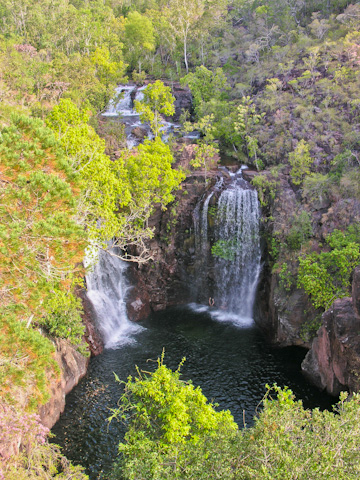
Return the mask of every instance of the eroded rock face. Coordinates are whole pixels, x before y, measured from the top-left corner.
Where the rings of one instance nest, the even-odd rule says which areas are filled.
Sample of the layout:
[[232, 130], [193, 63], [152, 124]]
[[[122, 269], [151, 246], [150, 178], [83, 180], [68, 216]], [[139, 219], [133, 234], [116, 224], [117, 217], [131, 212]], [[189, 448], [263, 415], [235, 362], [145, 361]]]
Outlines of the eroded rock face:
[[302, 370], [311, 382], [333, 395], [338, 395], [343, 389], [352, 392], [358, 391], [360, 387], [360, 317], [359, 313], [360, 297], [360, 267], [357, 267], [354, 274], [352, 297], [336, 300], [330, 309], [325, 312], [322, 317], [322, 324], [312, 345], [302, 364]]
[[56, 353], [55, 357], [61, 370], [60, 378], [52, 380], [51, 385], [51, 398], [48, 403], [40, 407], [39, 414], [43, 425], [50, 428], [54, 425], [59, 418], [65, 407], [65, 396], [77, 385], [80, 380], [86, 373], [89, 359], [80, 354], [75, 348], [66, 341], [62, 339], [55, 339]]
[[[282, 284], [278, 269], [270, 265], [267, 250], [270, 245], [263, 244], [264, 255], [262, 275], [259, 283], [258, 298], [256, 304], [255, 320], [260, 329], [273, 344], [283, 347], [295, 345], [307, 347], [311, 346], [301, 333], [304, 323], [315, 317], [317, 313], [309, 301], [308, 297], [302, 289], [297, 289], [295, 280], [287, 290]], [[262, 225], [263, 237], [276, 235], [280, 237], [285, 236], [289, 229], [291, 219], [298, 210], [299, 206], [298, 194], [289, 181], [289, 175], [280, 173], [276, 180], [278, 184], [276, 196], [267, 207], [268, 212], [263, 212], [264, 216], [271, 213], [273, 221]], [[246, 179], [251, 181], [259, 172], [245, 170], [243, 174]]]
[[192, 96], [189, 88], [180, 86], [180, 84], [176, 83], [171, 85], [172, 87], [172, 92], [175, 98], [175, 102], [174, 105], [175, 109], [175, 113], [173, 117], [172, 116], [173, 121], [177, 122], [182, 114], [183, 110], [191, 111], [192, 107]]
[[128, 303], [128, 314], [130, 320], [139, 320], [148, 316], [150, 312], [162, 310], [170, 306], [188, 302], [191, 294], [191, 285], [189, 281], [195, 260], [195, 240], [193, 228], [193, 212], [198, 200], [207, 188], [202, 178], [194, 177], [189, 178], [183, 183], [181, 191], [177, 192], [175, 201], [165, 212], [158, 209], [150, 219], [149, 225], [155, 229], [155, 235], [148, 245], [154, 260], [138, 267], [133, 265], [131, 270], [133, 289], [130, 293], [130, 299]]
[[91, 354], [94, 356], [98, 355], [102, 353], [104, 348], [104, 343], [101, 335], [96, 325], [95, 319], [96, 317], [93, 306], [91, 302], [87, 297], [85, 289], [78, 289], [76, 293], [81, 300], [83, 309], [82, 319], [85, 326], [85, 333], [84, 337], [89, 347]]

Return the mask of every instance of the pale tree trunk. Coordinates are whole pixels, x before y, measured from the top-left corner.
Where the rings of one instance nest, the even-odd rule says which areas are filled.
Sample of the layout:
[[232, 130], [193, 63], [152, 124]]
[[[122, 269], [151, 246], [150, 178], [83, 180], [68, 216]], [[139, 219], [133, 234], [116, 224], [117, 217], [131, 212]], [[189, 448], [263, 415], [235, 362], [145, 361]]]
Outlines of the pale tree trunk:
[[185, 39], [184, 44], [184, 61], [186, 69], [186, 70], [187, 75], [189, 71], [188, 67], [187, 56], [187, 44]]

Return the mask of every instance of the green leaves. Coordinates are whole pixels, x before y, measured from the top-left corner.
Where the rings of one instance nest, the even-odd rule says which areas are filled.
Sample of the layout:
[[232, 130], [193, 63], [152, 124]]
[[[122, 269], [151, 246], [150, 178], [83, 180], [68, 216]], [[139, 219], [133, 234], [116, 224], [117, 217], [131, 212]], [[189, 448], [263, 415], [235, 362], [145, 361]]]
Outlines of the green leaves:
[[293, 392], [287, 387], [281, 388], [275, 384], [271, 387], [266, 385], [267, 390], [261, 403], [263, 408], [256, 416], [254, 426], [239, 431], [229, 411], [215, 411], [215, 405], [209, 404], [199, 388], [181, 380], [179, 369], [173, 372], [163, 365], [163, 356], [158, 361], [157, 369], [153, 373], [137, 371], [136, 378], [129, 377], [119, 407], [113, 410], [111, 419], [117, 418], [129, 423], [124, 442], [119, 445], [120, 459], [115, 463], [111, 479], [133, 480], [143, 478], [148, 480], [189, 479], [204, 480], [208, 479], [235, 480], [244, 479], [267, 480], [300, 479], [305, 480], [330, 478], [329, 474], [342, 480], [356, 480], [360, 473], [358, 444], [360, 436], [360, 430], [357, 419], [360, 411], [360, 394], [354, 394], [351, 399], [347, 399], [347, 393], [342, 393], [334, 413], [316, 410], [305, 410], [301, 401], [296, 401]]
[[142, 122], [149, 122], [152, 130], [156, 137], [160, 135], [161, 128], [163, 127], [161, 115], [172, 116], [175, 112], [174, 104], [175, 98], [171, 93], [171, 88], [166, 86], [159, 79], [156, 82], [147, 86], [144, 90], [144, 96], [143, 100], [134, 102], [136, 111], [140, 114], [140, 118]]
[[226, 93], [229, 89], [226, 77], [221, 68], [217, 68], [214, 72], [202, 65], [202, 66], [196, 68], [194, 73], [190, 73], [181, 79], [181, 83], [189, 86], [194, 99], [195, 112], [197, 111], [202, 103], [206, 103], [212, 100], [224, 100], [226, 96]]
[[141, 73], [141, 64], [144, 57], [155, 49], [155, 45], [154, 28], [150, 19], [136, 11], [131, 11], [125, 21], [125, 40], [127, 48], [126, 54], [130, 62], [132, 68], [138, 63], [139, 65], [139, 73]]
[[[139, 371], [136, 378], [129, 377], [119, 409], [114, 409], [112, 418], [117, 418], [127, 414], [130, 420], [129, 429], [125, 437], [125, 442], [118, 446], [123, 459], [114, 470], [120, 467], [125, 479], [145, 478], [149, 479], [184, 478], [205, 479], [209, 471], [206, 467], [219, 467], [218, 478], [231, 478], [226, 474], [231, 470], [228, 455], [226, 451], [238, 428], [228, 410], [217, 412], [212, 404], [208, 403], [199, 387], [195, 388], [190, 382], [185, 382], [180, 379], [180, 368], [174, 373], [164, 365], [162, 357], [155, 372], [145, 374]], [[222, 458], [216, 457], [223, 447]], [[211, 451], [212, 455], [207, 454]]]
[[[80, 111], [69, 99], [61, 100], [48, 117], [48, 123], [57, 135], [72, 164], [73, 171], [81, 177], [79, 211], [82, 224], [86, 226], [88, 235], [92, 243], [107, 250], [109, 240], [128, 253], [126, 258], [146, 262], [150, 257], [144, 241], [152, 236], [152, 230], [147, 227], [146, 223], [156, 204], [160, 204], [163, 209], [173, 198], [172, 191], [177, 188], [184, 178], [184, 173], [172, 169], [173, 158], [169, 146], [164, 144], [158, 135], [153, 141], [147, 141], [136, 150], [122, 152], [119, 158], [112, 160], [105, 154], [105, 143], [88, 124], [88, 114]], [[153, 115], [155, 128], [160, 131], [160, 113], [169, 114], [173, 112], [172, 97], [169, 87], [165, 87], [161, 81], [147, 87], [143, 106]], [[133, 253], [134, 248], [138, 249], [137, 254]]]
[[313, 161], [310, 154], [310, 147], [302, 138], [298, 143], [294, 151], [289, 154], [289, 162], [292, 167], [290, 174], [295, 185], [300, 185], [307, 174], [308, 175], [310, 172], [310, 166], [312, 165]]
[[335, 299], [344, 297], [349, 295], [350, 285], [350, 277], [353, 270], [358, 263], [360, 258], [359, 243], [359, 237], [355, 234], [349, 234], [335, 230], [327, 239], [327, 243], [331, 247], [331, 251], [323, 251], [319, 254], [314, 252], [299, 258], [299, 263], [298, 286], [303, 288], [309, 296], [315, 308], [329, 308]]
[[[49, 378], [57, 369], [52, 355], [54, 350], [52, 343], [36, 330], [31, 330], [32, 325], [42, 325], [58, 336], [65, 337], [77, 344], [81, 342], [83, 331], [79, 312], [82, 308], [72, 295], [72, 289], [79, 279], [81, 261], [85, 245], [83, 228], [76, 221], [77, 211], [75, 198], [79, 187], [79, 178], [70, 168], [51, 130], [45, 127], [41, 120], [14, 114], [6, 127], [1, 128], [0, 163], [0, 215], [1, 219], [0, 234], [0, 292], [2, 308], [0, 316], [0, 350], [6, 364], [0, 388], [1, 395], [7, 391], [13, 381], [27, 390], [28, 401], [32, 401], [31, 407], [48, 399], [47, 384]], [[68, 300], [72, 299], [72, 316], [68, 317], [70, 311]], [[16, 397], [17, 392], [11, 392]]]

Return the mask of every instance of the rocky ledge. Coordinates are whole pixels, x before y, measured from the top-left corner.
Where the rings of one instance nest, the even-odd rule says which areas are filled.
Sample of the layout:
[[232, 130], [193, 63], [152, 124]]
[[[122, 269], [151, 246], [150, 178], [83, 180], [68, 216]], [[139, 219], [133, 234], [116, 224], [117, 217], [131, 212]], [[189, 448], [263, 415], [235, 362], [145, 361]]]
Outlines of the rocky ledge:
[[302, 369], [306, 377], [319, 388], [333, 395], [338, 395], [343, 389], [352, 392], [359, 391], [360, 387], [360, 312], [360, 265], [354, 272], [352, 291], [352, 297], [337, 299], [329, 310], [322, 315], [322, 324], [313, 343], [302, 364]]
[[66, 341], [62, 339], [55, 339], [56, 352], [55, 357], [61, 371], [60, 377], [51, 381], [51, 398], [49, 402], [39, 408], [39, 414], [43, 425], [50, 428], [56, 423], [65, 407], [65, 396], [77, 385], [80, 380], [86, 373], [89, 360], [81, 354], [71, 345]]

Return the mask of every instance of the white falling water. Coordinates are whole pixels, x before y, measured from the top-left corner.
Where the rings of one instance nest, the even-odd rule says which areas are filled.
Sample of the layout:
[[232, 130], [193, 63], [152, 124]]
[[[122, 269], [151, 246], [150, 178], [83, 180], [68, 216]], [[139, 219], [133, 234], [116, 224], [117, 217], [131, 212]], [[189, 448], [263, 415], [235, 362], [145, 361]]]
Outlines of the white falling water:
[[207, 255], [207, 250], [209, 249], [208, 236], [208, 209], [210, 201], [214, 194], [212, 191], [205, 200], [201, 212], [200, 209], [201, 204], [199, 203], [196, 207], [194, 214], [198, 217], [195, 223], [195, 235], [196, 249], [197, 255]]
[[[116, 98], [110, 101], [106, 111], [102, 115], [106, 117], [121, 117], [121, 121], [126, 125], [127, 143], [127, 147], [130, 149], [138, 145], [141, 140], [131, 133], [134, 128], [139, 127], [147, 131], [146, 137], [150, 139], [154, 138], [149, 125], [141, 122], [139, 114], [134, 109], [133, 100], [142, 101], [144, 97], [144, 93], [143, 92], [146, 86], [138, 87], [134, 85], [120, 85], [115, 89], [116, 93]], [[173, 133], [180, 128], [180, 125], [163, 120], [163, 126], [160, 130], [162, 133], [162, 141], [167, 142], [170, 134]], [[115, 99], [121, 95], [120, 99]]]
[[107, 109], [103, 114], [103, 116], [120, 116], [118, 115], [128, 116], [137, 115], [137, 113], [133, 110], [132, 106], [132, 102], [131, 95], [137, 87], [133, 86], [128, 86], [120, 85], [115, 89], [116, 93], [116, 97], [122, 94], [122, 98], [121, 98], [116, 102], [111, 99]]
[[86, 275], [87, 295], [93, 306], [96, 314], [97, 324], [104, 341], [105, 348], [116, 348], [119, 346], [133, 341], [133, 335], [144, 328], [130, 321], [127, 316], [126, 309], [126, 295], [130, 287], [129, 286], [125, 274], [127, 264], [119, 258], [104, 251], [100, 251], [99, 256], [99, 260], [90, 273]]
[[215, 299], [217, 306], [224, 310], [231, 312], [243, 318], [253, 318], [253, 307], [258, 279], [260, 272], [260, 261], [261, 257], [259, 227], [260, 212], [258, 199], [256, 191], [248, 188], [244, 188], [235, 181], [229, 188], [223, 191], [219, 198], [217, 212], [215, 234], [215, 242], [219, 245], [223, 252], [221, 256], [217, 256], [215, 262]]
[[[215, 225], [209, 228], [208, 222], [210, 201], [215, 192], [223, 190], [223, 178], [216, 184], [213, 190], [206, 198], [203, 204], [199, 203], [194, 212], [196, 263], [195, 273], [196, 295], [198, 301], [204, 302], [203, 305], [191, 304], [191, 308], [200, 311], [208, 311], [215, 319], [230, 321], [241, 326], [247, 326], [253, 323], [253, 307], [260, 270], [260, 263], [261, 257], [259, 227], [260, 214], [257, 194], [242, 177], [241, 170], [235, 174], [226, 172], [231, 179], [230, 185], [220, 193], [216, 208]], [[210, 245], [217, 247], [217, 255], [211, 253]]]

